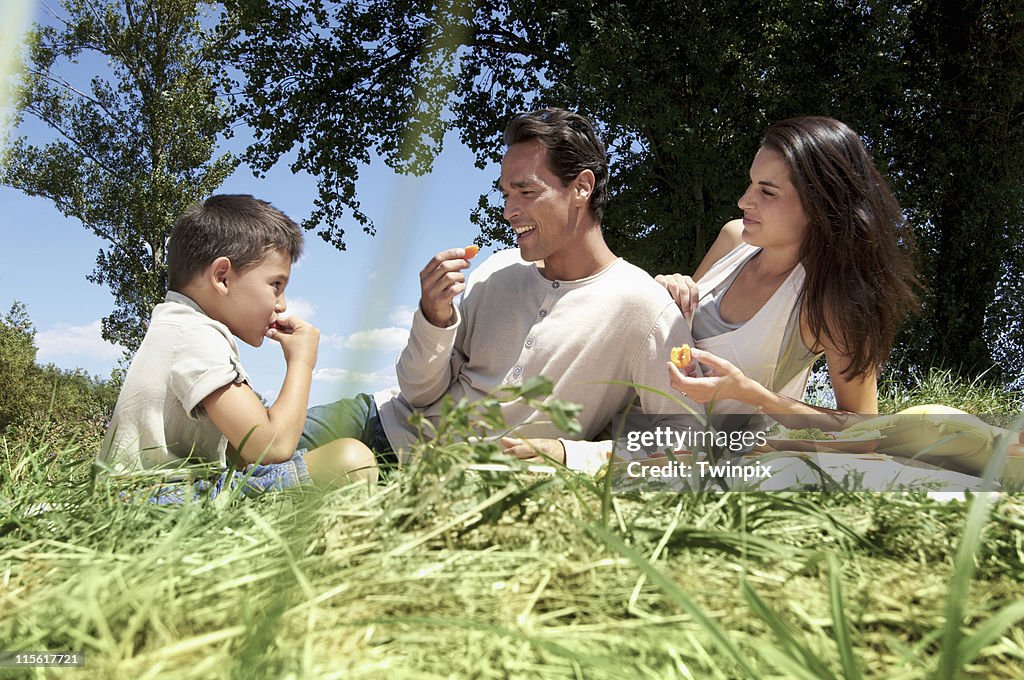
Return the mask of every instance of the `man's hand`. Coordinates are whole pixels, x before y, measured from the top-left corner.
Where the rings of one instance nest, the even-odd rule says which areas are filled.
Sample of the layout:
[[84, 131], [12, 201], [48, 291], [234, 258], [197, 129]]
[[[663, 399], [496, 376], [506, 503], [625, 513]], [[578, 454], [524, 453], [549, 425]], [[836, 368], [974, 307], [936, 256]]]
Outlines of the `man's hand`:
[[454, 298], [465, 290], [465, 277], [462, 271], [470, 266], [466, 257], [466, 248], [453, 248], [441, 252], [434, 256], [420, 273], [421, 291], [420, 307], [427, 321], [437, 327], [446, 327], [452, 324], [455, 313], [453, 302]]
[[314, 326], [294, 316], [278, 318], [272, 327], [266, 333], [267, 337], [280, 343], [286, 363], [291, 366], [293, 362], [307, 365], [311, 371], [317, 359], [320, 331]]
[[501, 444], [505, 453], [509, 453], [521, 459], [544, 461], [552, 460], [564, 466], [566, 457], [565, 449], [561, 441], [557, 439], [522, 439], [510, 437], [501, 437]]
[[685, 317], [690, 317], [697, 307], [699, 302], [699, 290], [697, 284], [690, 276], [685, 276], [679, 273], [667, 275], [657, 275], [654, 280], [667, 289]]
[[1010, 445], [1007, 450], [1007, 456], [1019, 456], [1024, 457], [1024, 430], [1018, 434], [1018, 443]]

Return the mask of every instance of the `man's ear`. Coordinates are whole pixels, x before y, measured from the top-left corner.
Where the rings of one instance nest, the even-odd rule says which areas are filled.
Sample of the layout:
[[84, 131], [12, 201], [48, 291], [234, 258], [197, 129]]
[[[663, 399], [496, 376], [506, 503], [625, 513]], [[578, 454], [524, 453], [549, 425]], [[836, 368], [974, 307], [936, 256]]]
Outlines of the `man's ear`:
[[227, 294], [228, 288], [229, 275], [233, 269], [229, 257], [222, 256], [215, 259], [208, 267], [208, 279], [217, 291], [218, 293]]
[[573, 186], [576, 198], [583, 202], [588, 202], [593, 192], [596, 181], [593, 172], [587, 169], [580, 172], [573, 181]]

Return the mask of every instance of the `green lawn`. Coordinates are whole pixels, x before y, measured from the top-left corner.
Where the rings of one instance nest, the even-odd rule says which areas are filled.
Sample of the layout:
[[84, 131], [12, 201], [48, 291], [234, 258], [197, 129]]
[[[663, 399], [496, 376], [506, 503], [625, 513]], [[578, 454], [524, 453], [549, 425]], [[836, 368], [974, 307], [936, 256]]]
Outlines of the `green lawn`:
[[908, 678], [1021, 678], [1024, 656], [1024, 494], [980, 495], [966, 503], [933, 501], [924, 495], [852, 493], [659, 494], [608, 496], [600, 481], [565, 473], [552, 478], [518, 474], [481, 475], [465, 471], [468, 447], [443, 443], [432, 460], [372, 491], [358, 485], [326, 493], [301, 489], [250, 500], [229, 495], [172, 508], [125, 502], [105, 488], [90, 486], [88, 450], [53, 451], [0, 441], [0, 647], [9, 650], [78, 650], [87, 656], [85, 669], [0, 670], [0, 676], [111, 678], [397, 677]]

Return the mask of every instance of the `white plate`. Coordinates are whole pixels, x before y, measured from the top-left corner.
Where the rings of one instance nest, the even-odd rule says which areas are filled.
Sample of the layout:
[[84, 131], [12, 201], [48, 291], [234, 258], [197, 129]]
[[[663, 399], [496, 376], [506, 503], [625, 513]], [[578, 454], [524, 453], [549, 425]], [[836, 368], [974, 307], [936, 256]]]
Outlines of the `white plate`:
[[884, 437], [872, 437], [860, 439], [850, 438], [831, 440], [785, 439], [767, 439], [766, 442], [769, 446], [777, 451], [829, 452], [848, 453], [865, 453], [874, 451], [884, 441]]

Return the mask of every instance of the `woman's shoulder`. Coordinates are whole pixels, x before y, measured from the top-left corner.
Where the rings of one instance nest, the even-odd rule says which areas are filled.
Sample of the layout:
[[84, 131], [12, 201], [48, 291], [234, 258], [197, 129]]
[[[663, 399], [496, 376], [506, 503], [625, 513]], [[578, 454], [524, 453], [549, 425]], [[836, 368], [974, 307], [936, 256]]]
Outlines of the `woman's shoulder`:
[[744, 244], [742, 237], [743, 225], [741, 218], [725, 223], [713, 244], [706, 254], [693, 276], [694, 280], [699, 280], [716, 264], [739, 247]]
[[742, 242], [743, 219], [735, 219], [726, 223], [722, 228], [716, 243], [720, 240], [729, 247], [730, 251]]
[[809, 320], [806, 305], [801, 305], [799, 310], [800, 332], [805, 347], [811, 352], [817, 354], [827, 353], [834, 359], [839, 356], [848, 356], [849, 352], [841, 343], [840, 338], [844, 337], [842, 325], [837, 316], [827, 304], [823, 310], [822, 319], [823, 326], [816, 336], [813, 332]]

